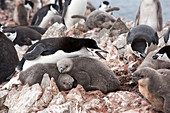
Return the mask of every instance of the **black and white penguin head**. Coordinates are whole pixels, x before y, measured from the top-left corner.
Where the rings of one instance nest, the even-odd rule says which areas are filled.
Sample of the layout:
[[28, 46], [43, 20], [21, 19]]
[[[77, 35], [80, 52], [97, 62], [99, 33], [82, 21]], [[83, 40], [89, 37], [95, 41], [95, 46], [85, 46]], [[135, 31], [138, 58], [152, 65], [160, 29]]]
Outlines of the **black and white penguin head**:
[[24, 6], [25, 8], [29, 10], [33, 10], [34, 5], [33, 2], [29, 1], [26, 0]]
[[170, 45], [170, 26], [167, 31], [164, 35], [164, 41], [166, 45]]
[[17, 32], [16, 31], [12, 31], [10, 32], [6, 32], [4, 33], [8, 39], [10, 39], [13, 43], [14, 41], [15, 40], [17, 36]]
[[58, 14], [58, 6], [54, 4], [51, 4], [50, 6], [50, 10], [48, 10], [54, 14]]
[[105, 11], [107, 9], [111, 7], [112, 6], [110, 6], [108, 1], [103, 1], [101, 5], [99, 6], [99, 10]]
[[137, 35], [135, 36], [139, 38], [135, 38], [130, 45], [129, 43], [128, 46], [128, 50], [129, 48], [131, 52], [136, 56], [142, 59], [144, 59], [146, 56], [148, 52], [149, 45], [147, 41], [144, 37], [143, 35]]
[[154, 59], [156, 59], [166, 61], [170, 61], [170, 45], [168, 45], [163, 47], [156, 53], [156, 54], [151, 57]]

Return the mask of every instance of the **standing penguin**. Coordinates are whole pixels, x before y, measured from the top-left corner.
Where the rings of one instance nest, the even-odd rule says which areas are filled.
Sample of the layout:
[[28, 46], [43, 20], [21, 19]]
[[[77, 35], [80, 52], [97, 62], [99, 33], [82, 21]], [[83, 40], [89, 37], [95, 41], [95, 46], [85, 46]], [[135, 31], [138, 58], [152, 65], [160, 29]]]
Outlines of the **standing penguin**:
[[87, 4], [87, 0], [65, 0], [64, 7], [62, 15], [62, 19], [64, 24], [65, 24], [68, 29], [78, 22], [80, 19], [78, 18], [71, 18], [71, 16], [76, 15], [80, 15], [84, 16], [86, 11]]
[[35, 25], [43, 28], [47, 27], [48, 24], [51, 20], [54, 15], [59, 14], [58, 12], [58, 8], [60, 8], [55, 4], [49, 4], [45, 6], [38, 10], [33, 17], [31, 24], [31, 25]]
[[157, 32], [155, 32], [153, 28], [147, 25], [140, 25], [134, 28], [129, 32], [127, 38], [126, 36], [127, 46], [127, 50], [129, 54], [135, 55], [139, 57], [140, 58], [144, 59], [149, 52], [154, 50], [156, 49], [158, 44], [159, 38], [157, 34]]
[[29, 20], [29, 14], [31, 9], [32, 11], [33, 7], [33, 3], [30, 1], [25, 1], [25, 3], [24, 4], [20, 3], [20, 2], [16, 4], [16, 6], [14, 10], [14, 13], [13, 18], [15, 22], [19, 25], [25, 26], [29, 24], [28, 22]]
[[164, 39], [165, 45], [170, 45], [170, 26], [167, 31], [164, 35]]
[[161, 5], [159, 0], [142, 0], [142, 1], [139, 8], [137, 13], [136, 16], [135, 23], [136, 27], [138, 25], [145, 24], [150, 26], [156, 31], [161, 31], [162, 29], [162, 10]]

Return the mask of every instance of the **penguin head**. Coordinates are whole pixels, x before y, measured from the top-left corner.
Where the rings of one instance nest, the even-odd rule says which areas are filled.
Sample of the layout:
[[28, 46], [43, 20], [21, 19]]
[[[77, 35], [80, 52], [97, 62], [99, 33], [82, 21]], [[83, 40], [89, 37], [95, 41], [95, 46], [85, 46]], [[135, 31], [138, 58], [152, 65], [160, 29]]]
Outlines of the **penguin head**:
[[59, 14], [58, 11], [58, 6], [55, 4], [51, 4], [50, 7], [50, 11], [54, 14]]
[[133, 54], [142, 59], [144, 59], [146, 56], [148, 51], [148, 47], [149, 45], [147, 41], [146, 42], [145, 38], [137, 38], [133, 40], [131, 44], [131, 50], [133, 53]]
[[64, 58], [60, 60], [57, 62], [57, 67], [59, 72], [62, 73], [66, 73], [70, 71], [72, 69], [73, 65], [73, 61], [69, 58]]
[[106, 51], [101, 49], [97, 44], [95, 40], [91, 39], [88, 40], [87, 38], [88, 42], [87, 40], [85, 47], [86, 46], [89, 52], [90, 51], [91, 52], [93, 56], [98, 56], [103, 59], [105, 59], [100, 53], [100, 52], [107, 53], [109, 52]]
[[60, 86], [64, 88], [64, 90], [68, 90], [72, 88], [73, 86], [74, 80], [70, 75], [66, 74], [61, 74], [58, 79], [59, 79]]
[[102, 10], [103, 11], [111, 7], [112, 6], [110, 6], [108, 1], [103, 1], [101, 5], [99, 6], [99, 10]]
[[26, 0], [24, 6], [26, 8], [30, 10], [33, 10], [34, 5], [33, 2], [29, 1]]
[[13, 31], [9, 32], [4, 32], [4, 33], [8, 39], [10, 39], [13, 43], [14, 41], [15, 40], [17, 36], [17, 32], [16, 31]]
[[152, 56], [153, 59], [163, 60], [166, 61], [170, 61], [170, 46], [165, 46], [161, 48], [157, 53]]

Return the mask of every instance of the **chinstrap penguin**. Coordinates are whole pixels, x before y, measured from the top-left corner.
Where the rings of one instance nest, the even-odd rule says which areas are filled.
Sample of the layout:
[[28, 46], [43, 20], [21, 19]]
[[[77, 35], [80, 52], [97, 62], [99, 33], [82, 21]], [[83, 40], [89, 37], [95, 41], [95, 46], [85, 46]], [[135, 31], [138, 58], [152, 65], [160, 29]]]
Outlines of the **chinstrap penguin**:
[[133, 76], [135, 76], [137, 78], [139, 87], [139, 90], [144, 97], [150, 102], [157, 111], [161, 111], [167, 113], [169, 113], [170, 111], [170, 90], [169, 92], [170, 86], [170, 70], [164, 69], [162, 69], [158, 71], [148, 67], [145, 67], [135, 72]]
[[165, 45], [170, 45], [170, 26], [164, 35], [164, 39]]
[[161, 48], [160, 49], [157, 53], [156, 51], [156, 54], [153, 55], [152, 58], [155, 59], [166, 61], [170, 61], [170, 45], [166, 45], [168, 46], [165, 46]]
[[80, 20], [79, 18], [71, 18], [71, 16], [76, 15], [80, 15], [84, 16], [86, 11], [87, 4], [87, 0], [65, 0], [64, 6], [62, 14], [62, 18], [63, 24], [65, 24], [68, 29], [70, 28]]
[[32, 20], [31, 25], [35, 25], [43, 28], [46, 28], [49, 23], [54, 15], [59, 15], [58, 9], [60, 8], [55, 4], [49, 4], [45, 6], [44, 6], [35, 13]]
[[136, 26], [139, 25], [143, 24], [151, 26], [155, 31], [161, 31], [162, 29], [162, 20], [163, 22], [162, 15], [162, 10], [161, 5], [159, 0], [142, 0], [137, 13], [136, 15], [135, 24]]
[[3, 29], [3, 32], [7, 37], [8, 38], [14, 43], [14, 45], [18, 44], [20, 46], [27, 45], [29, 46], [40, 40], [41, 40], [41, 34], [38, 32], [26, 26], [14, 26], [16, 27], [11, 27]]
[[1, 32], [0, 33], [0, 46], [1, 44], [0, 50], [0, 54], [1, 52], [0, 57], [0, 85], [3, 81], [4, 83], [7, 79], [7, 77], [9, 77], [13, 72], [19, 61], [16, 50], [15, 51], [14, 44]]
[[[111, 8], [111, 6], [109, 2], [107, 1], [103, 1], [102, 4], [99, 5], [99, 9], [97, 10], [105, 11], [110, 8]], [[112, 14], [112, 12], [109, 12], [107, 13]]]
[[64, 74], [68, 74], [73, 77], [77, 84], [81, 84], [87, 91], [92, 90], [99, 90], [103, 92], [103, 93], [107, 93], [113, 91], [114, 91], [119, 88], [120, 84], [119, 80], [117, 78], [113, 72], [104, 64], [98, 60], [93, 58], [87, 57], [85, 57], [81, 56], [83, 57], [66, 58], [62, 59], [57, 62], [57, 67], [60, 73]]
[[92, 56], [98, 56], [104, 59], [106, 59], [99, 53], [101, 52], [108, 53], [108, 52], [99, 48], [95, 40], [91, 39], [76, 38], [68, 37], [59, 37], [57, 38], [50, 38], [42, 40], [32, 45], [23, 56], [24, 56], [17, 67], [17, 70], [25, 70], [31, 66], [37, 63], [55, 63], [59, 60], [66, 57], [71, 57], [83, 55]]
[[20, 3], [20, 2], [16, 4], [16, 6], [14, 10], [13, 17], [14, 21], [19, 25], [25, 26], [29, 24], [29, 14], [30, 12], [33, 8], [33, 3], [30, 1], [28, 1], [26, 0], [25, 3]]
[[137, 70], [142, 69], [144, 67], [149, 67], [155, 69], [155, 70], [160, 69], [170, 69], [170, 61], [161, 60], [157, 59], [153, 59], [153, 57], [156, 53], [157, 52], [153, 51], [149, 53], [144, 60], [138, 67]]
[[140, 25], [138, 26], [133, 28], [128, 34], [126, 38], [127, 44], [127, 50], [129, 54], [134, 55], [142, 59], [144, 59], [149, 52], [154, 50], [156, 49], [158, 44], [159, 38], [157, 34], [157, 32], [155, 32], [153, 28], [147, 25]]

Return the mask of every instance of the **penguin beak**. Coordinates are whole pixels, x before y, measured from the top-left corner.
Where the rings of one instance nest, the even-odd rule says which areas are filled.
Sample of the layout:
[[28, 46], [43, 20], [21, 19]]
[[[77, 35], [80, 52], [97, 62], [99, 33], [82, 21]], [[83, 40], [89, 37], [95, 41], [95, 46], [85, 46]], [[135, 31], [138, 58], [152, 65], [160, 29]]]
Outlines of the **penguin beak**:
[[101, 49], [95, 49], [94, 52], [96, 55], [105, 60], [106, 60], [105, 57], [100, 54], [100, 52], [107, 53], [109, 52]]
[[59, 69], [58, 67], [58, 70], [61, 74], [64, 70], [64, 68], [60, 67]]
[[146, 55], [145, 53], [141, 53], [140, 55], [141, 59], [145, 59]]
[[71, 89], [72, 87], [72, 83], [68, 82], [70, 83], [66, 83], [67, 89]]

